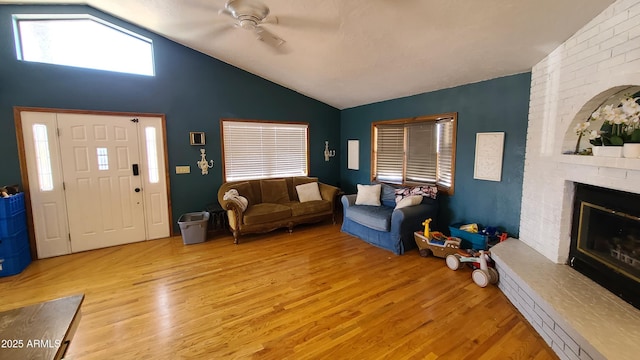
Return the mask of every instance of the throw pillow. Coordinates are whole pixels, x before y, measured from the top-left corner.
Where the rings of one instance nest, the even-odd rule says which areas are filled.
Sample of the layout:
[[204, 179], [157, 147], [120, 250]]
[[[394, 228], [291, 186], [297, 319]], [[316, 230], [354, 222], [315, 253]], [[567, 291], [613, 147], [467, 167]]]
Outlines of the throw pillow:
[[286, 183], [285, 179], [271, 179], [267, 180], [260, 180], [262, 200], [263, 203], [286, 203], [290, 201]]
[[357, 205], [361, 205], [380, 206], [381, 204], [380, 200], [381, 186], [380, 184], [372, 185], [365, 185], [357, 184], [357, 190], [358, 188], [355, 204]]
[[318, 200], [322, 200], [321, 193], [320, 195], [319, 187], [317, 182], [312, 182], [296, 186], [296, 190], [298, 195], [299, 200], [301, 203]]
[[398, 209], [406, 207], [413, 206], [420, 204], [422, 201], [423, 196], [421, 195], [412, 195], [404, 198], [396, 204], [395, 209]]

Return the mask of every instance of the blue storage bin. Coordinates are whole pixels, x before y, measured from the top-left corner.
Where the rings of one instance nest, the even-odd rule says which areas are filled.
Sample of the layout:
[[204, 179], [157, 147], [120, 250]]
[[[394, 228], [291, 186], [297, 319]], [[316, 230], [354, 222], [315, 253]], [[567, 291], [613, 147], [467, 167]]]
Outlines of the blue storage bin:
[[11, 217], [25, 210], [24, 193], [20, 193], [4, 198], [0, 197], [0, 219], [3, 219]]
[[453, 224], [449, 227], [451, 236], [461, 238], [461, 249], [487, 250], [488, 246], [488, 236], [480, 234], [475, 233], [471, 233], [460, 229], [460, 225], [461, 226], [465, 224], [457, 223], [459, 224]]
[[16, 235], [20, 231], [26, 229], [26, 213], [24, 209], [22, 211], [8, 218], [0, 218], [0, 237], [7, 237]]
[[26, 228], [18, 232], [12, 236], [4, 237], [0, 236], [0, 257], [7, 256], [11, 256], [15, 255], [21, 251], [25, 247], [29, 246], [28, 234]]
[[0, 277], [10, 276], [18, 274], [24, 270], [31, 262], [31, 257], [30, 250], [29, 246], [26, 246], [17, 253], [12, 256], [0, 256]]

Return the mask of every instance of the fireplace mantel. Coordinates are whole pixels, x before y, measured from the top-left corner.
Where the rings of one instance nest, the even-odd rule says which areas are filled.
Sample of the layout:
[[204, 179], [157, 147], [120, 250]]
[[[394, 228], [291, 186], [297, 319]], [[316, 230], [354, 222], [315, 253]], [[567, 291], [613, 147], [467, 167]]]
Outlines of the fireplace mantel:
[[568, 155], [558, 155], [557, 161], [561, 163], [583, 165], [597, 167], [620, 169], [635, 170], [640, 171], [640, 159], [626, 158], [599, 157], [586, 155]]

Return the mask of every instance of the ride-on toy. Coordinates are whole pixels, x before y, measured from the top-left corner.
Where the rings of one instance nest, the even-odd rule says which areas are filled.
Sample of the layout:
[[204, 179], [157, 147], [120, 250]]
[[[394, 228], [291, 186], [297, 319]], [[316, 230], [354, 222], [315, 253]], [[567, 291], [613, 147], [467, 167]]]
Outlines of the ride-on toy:
[[459, 250], [458, 252], [447, 256], [445, 260], [448, 267], [452, 270], [457, 270], [461, 267], [461, 263], [469, 263], [474, 270], [472, 273], [472, 279], [477, 286], [486, 287], [489, 283], [493, 284], [497, 283], [499, 276], [497, 271], [493, 266], [493, 262], [490, 257], [490, 252], [482, 250], [478, 251], [468, 250]]

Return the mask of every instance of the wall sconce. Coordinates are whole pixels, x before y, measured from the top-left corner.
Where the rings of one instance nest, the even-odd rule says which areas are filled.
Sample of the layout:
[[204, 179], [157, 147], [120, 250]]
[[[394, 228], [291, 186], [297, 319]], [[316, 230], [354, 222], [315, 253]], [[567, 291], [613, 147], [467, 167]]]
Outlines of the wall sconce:
[[208, 173], [208, 169], [213, 167], [214, 166], [214, 162], [213, 160], [207, 161], [206, 158], [205, 150], [203, 147], [200, 151], [201, 155], [201, 159], [197, 162], [198, 168], [200, 168], [202, 172], [202, 175], [207, 175]]
[[334, 150], [329, 150], [329, 148], [328, 141], [325, 141], [325, 144], [324, 157], [327, 162], [330, 160], [330, 157], [334, 157], [336, 155], [336, 151]]

